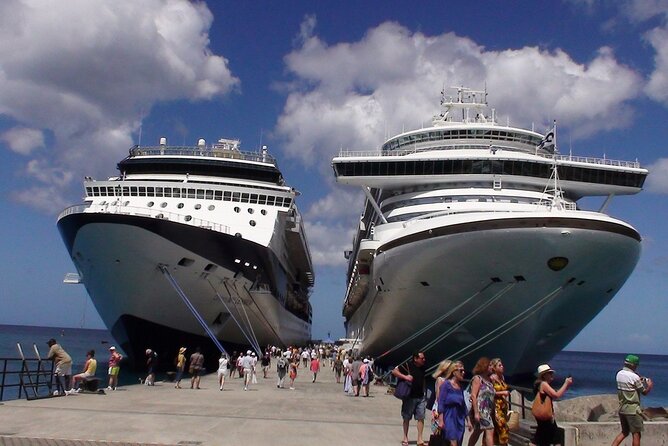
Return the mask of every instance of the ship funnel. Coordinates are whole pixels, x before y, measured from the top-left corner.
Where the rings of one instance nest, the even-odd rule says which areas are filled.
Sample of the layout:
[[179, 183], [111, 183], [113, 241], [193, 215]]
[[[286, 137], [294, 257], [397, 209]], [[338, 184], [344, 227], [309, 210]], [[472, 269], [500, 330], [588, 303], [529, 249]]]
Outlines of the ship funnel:
[[165, 146], [167, 143], [167, 138], [165, 137], [161, 137], [159, 141], [159, 143], [161, 146]]
[[202, 148], [205, 147], [206, 143], [205, 140], [206, 139], [200, 138], [197, 143], [198, 147]]

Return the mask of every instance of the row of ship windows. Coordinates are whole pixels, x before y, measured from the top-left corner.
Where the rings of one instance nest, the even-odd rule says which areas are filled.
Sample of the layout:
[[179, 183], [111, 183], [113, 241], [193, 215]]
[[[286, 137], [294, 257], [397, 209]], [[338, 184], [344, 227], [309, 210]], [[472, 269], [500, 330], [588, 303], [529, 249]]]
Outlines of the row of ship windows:
[[468, 196], [446, 197], [440, 196], [442, 197], [431, 197], [417, 198], [402, 200], [384, 205], [381, 208], [383, 213], [407, 206], [426, 204], [462, 202], [489, 202], [512, 203], [526, 203], [528, 204], [536, 202], [536, 200], [522, 197], [506, 197], [484, 196]]
[[455, 130], [433, 131], [403, 136], [390, 141], [383, 145], [382, 151], [396, 150], [416, 143], [454, 139], [480, 139], [517, 142], [536, 146], [540, 144], [542, 138], [527, 134], [496, 130], [480, 129], [475, 130]]
[[[384, 176], [407, 175], [440, 175], [463, 174], [499, 174], [550, 179], [553, 167], [549, 164], [524, 161], [506, 160], [487, 160], [427, 160], [393, 161], [341, 162], [333, 165], [338, 176]], [[635, 187], [642, 187], [646, 175], [639, 173], [615, 171], [604, 169], [599, 169], [568, 166], [558, 166], [558, 173], [561, 180]]]
[[187, 188], [153, 187], [151, 186], [95, 186], [86, 188], [86, 196], [111, 196], [115, 197], [122, 196], [139, 196], [158, 197], [191, 198], [211, 200], [217, 200], [256, 204], [272, 206], [287, 207], [291, 205], [292, 199], [288, 197], [273, 196], [261, 194], [214, 190]]

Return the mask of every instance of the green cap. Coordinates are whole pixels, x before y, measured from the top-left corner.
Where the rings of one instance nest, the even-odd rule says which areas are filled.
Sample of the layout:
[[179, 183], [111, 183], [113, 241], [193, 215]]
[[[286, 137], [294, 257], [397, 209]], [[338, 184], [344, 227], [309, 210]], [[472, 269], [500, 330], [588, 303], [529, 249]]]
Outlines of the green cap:
[[636, 366], [640, 365], [639, 364], [639, 357], [635, 355], [631, 354], [628, 354], [625, 359], [625, 363]]

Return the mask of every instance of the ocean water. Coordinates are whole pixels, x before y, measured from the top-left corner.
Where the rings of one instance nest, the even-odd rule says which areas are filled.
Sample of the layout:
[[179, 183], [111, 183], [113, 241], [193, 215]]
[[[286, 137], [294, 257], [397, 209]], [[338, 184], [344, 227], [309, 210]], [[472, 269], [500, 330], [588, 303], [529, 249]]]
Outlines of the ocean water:
[[[108, 358], [108, 348], [115, 343], [108, 330], [0, 325], [0, 358], [19, 358], [16, 343], [21, 343], [27, 358], [34, 358], [33, 343], [37, 345], [41, 355], [45, 357], [48, 351], [47, 340], [54, 337], [73, 358], [73, 373], [79, 373], [84, 365], [87, 350], [94, 349], [98, 360], [98, 376], [106, 379], [106, 362]], [[602, 394], [616, 394], [615, 375], [622, 365], [625, 354], [617, 353], [601, 353], [564, 351], [555, 356], [549, 363], [556, 372], [556, 385], [560, 385], [562, 380], [569, 374], [573, 376], [574, 383], [565, 395], [566, 399], [580, 396]], [[668, 407], [668, 356], [642, 354], [640, 366], [638, 370], [639, 374], [652, 378], [654, 385], [653, 391], [641, 400], [644, 407]], [[138, 376], [122, 369], [120, 376], [120, 385], [138, 383]], [[16, 398], [17, 389], [12, 389], [4, 399]]]

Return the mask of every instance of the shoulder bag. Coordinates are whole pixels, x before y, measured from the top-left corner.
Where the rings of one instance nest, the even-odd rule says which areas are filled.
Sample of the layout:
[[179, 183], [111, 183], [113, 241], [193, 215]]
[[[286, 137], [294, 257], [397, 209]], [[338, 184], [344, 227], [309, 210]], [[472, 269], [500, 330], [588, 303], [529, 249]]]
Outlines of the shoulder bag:
[[532, 413], [534, 417], [538, 421], [548, 421], [552, 419], [554, 414], [551, 399], [546, 393], [540, 392], [536, 397], [533, 402], [532, 407]]
[[[411, 387], [412, 383], [406, 380], [400, 379], [397, 384], [394, 394], [395, 397], [402, 400], [409, 398], [411, 391]], [[410, 371], [406, 365], [406, 370], [410, 375]]]

